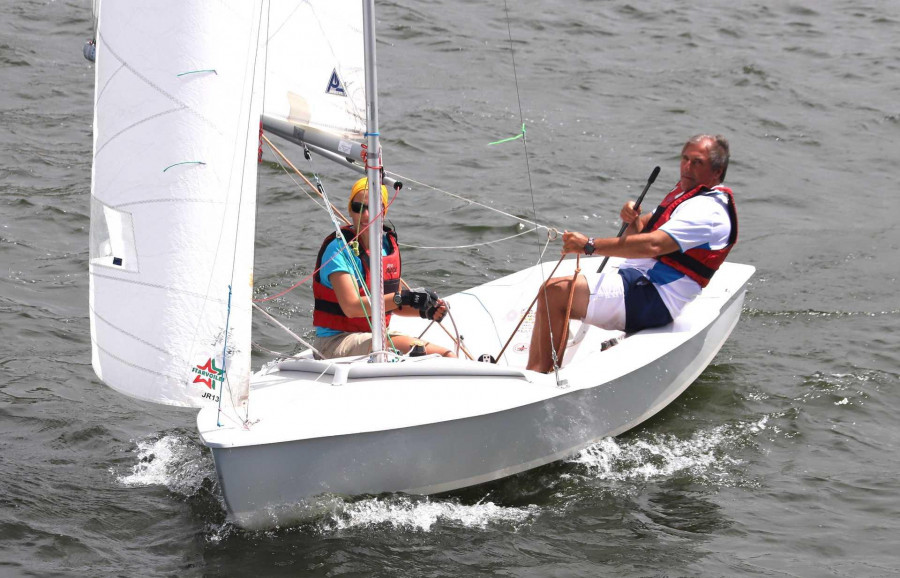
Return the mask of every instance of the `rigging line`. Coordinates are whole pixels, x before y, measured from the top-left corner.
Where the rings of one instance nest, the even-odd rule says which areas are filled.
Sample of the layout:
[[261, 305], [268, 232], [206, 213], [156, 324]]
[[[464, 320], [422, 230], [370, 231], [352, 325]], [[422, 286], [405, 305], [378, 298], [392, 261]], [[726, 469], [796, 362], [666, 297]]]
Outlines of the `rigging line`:
[[[334, 220], [333, 214], [331, 217], [337, 229], [336, 239], [340, 239], [344, 242], [344, 246], [338, 251], [327, 261], [321, 265], [317, 269], [301, 280], [278, 294], [264, 298], [252, 300], [252, 305], [256, 308], [255, 304], [275, 299], [288, 293], [300, 286], [313, 277], [327, 264], [344, 252], [350, 254], [352, 250], [340, 230], [339, 226]], [[381, 214], [384, 214], [394, 201], [399, 193], [399, 190], [395, 190], [394, 196], [390, 198], [387, 206], [383, 207]], [[351, 239], [350, 243], [357, 240], [368, 228], [372, 221], [364, 227]], [[358, 278], [365, 278], [357, 267], [354, 259], [349, 259]], [[363, 304], [363, 311], [371, 328], [371, 322], [367, 310]], [[369, 297], [368, 287], [363, 281], [362, 286], [367, 297]], [[328, 207], [332, 206], [326, 195], [325, 200]], [[388, 333], [387, 338], [393, 347], [393, 341]], [[324, 189], [321, 193], [324, 195]]]
[[392, 171], [385, 171], [388, 175], [423, 187], [452, 197], [473, 205], [489, 210], [518, 221], [524, 223], [531, 225], [537, 228], [549, 230], [557, 228], [555, 227], [541, 224], [498, 209], [451, 192], [416, 180], [410, 177], [404, 176]]
[[[520, 91], [517, 72], [508, 6], [508, 1], [504, 0], [504, 5], [506, 17], [512, 65], [514, 76], [519, 113], [520, 119], [520, 123], [524, 126], [525, 122], [522, 110]], [[532, 213], [536, 220], [536, 208], [534, 196], [534, 192], [527, 148], [527, 138], [523, 132], [523, 136], [522, 140], [532, 205]], [[556, 369], [555, 351], [553, 347], [554, 340], [548, 314], [548, 322], [551, 350], [554, 354], [554, 369]], [[538, 257], [538, 265], [544, 278], [544, 266], [541, 259], [543, 252]], [[546, 291], [543, 292], [545, 302], [545, 306], [549, 311], [549, 305]]]
[[[511, 342], [516, 333], [530, 313], [549, 279], [544, 279], [542, 274], [542, 281], [539, 286], [538, 291], [531, 303], [522, 315], [518, 323], [511, 333], [509, 337], [495, 358], [495, 363], [499, 363], [505, 351]], [[554, 238], [549, 234], [540, 258], [542, 263], [544, 254], [550, 242]], [[564, 259], [561, 257], [559, 261], [550, 274], [551, 277]]]
[[[300, 286], [312, 277], [326, 264], [345, 251], [349, 254], [351, 250], [349, 245], [340, 230], [342, 226], [336, 217], [340, 217], [346, 225], [352, 224], [328, 199], [323, 187], [315, 187], [271, 141], [263, 135], [262, 137], [273, 152], [287, 163], [304, 181], [310, 188], [324, 200], [324, 205], [315, 202], [328, 213], [330, 219], [335, 227], [336, 237], [341, 239], [344, 243], [344, 248], [311, 274], [281, 293], [264, 299], [253, 301], [258, 302], [267, 301], [281, 296]], [[362, 278], [361, 273], [356, 266], [355, 260], [349, 259], [358, 278]], [[363, 312], [371, 328], [371, 318], [363, 305]], [[363, 282], [364, 293], [369, 297], [369, 291]], [[388, 334], [387, 338], [393, 347], [393, 342]], [[357, 240], [362, 231], [353, 238]], [[386, 211], [388, 207], [383, 207], [382, 214]], [[395, 191], [395, 199], [399, 191]], [[390, 200], [388, 206], [392, 203], [394, 199]], [[295, 184], [300, 185], [291, 177]], [[307, 193], [311, 199], [316, 200]], [[286, 171], [283, 165], [279, 165]], [[317, 175], [316, 179], [320, 182]]]
[[[303, 180], [319, 197], [323, 197], [322, 191], [321, 191], [308, 180], [296, 167], [264, 134], [262, 138], [274, 153], [290, 166], [293, 171], [303, 179]], [[343, 222], [348, 225], [352, 224], [350, 220], [346, 217], [332, 204], [330, 204], [331, 209], [334, 210]], [[282, 164], [282, 169], [286, 171]]]
[[463, 337], [459, 333], [455, 320], [450, 310], [449, 306], [447, 306], [447, 314], [451, 320], [456, 338], [453, 338], [442, 324], [438, 323], [444, 330], [454, 341], [457, 347], [455, 353], [458, 358], [460, 349], [461, 349], [470, 360], [474, 360], [474, 358], [463, 344]]
[[473, 248], [499, 243], [530, 233], [536, 230], [536, 227], [507, 237], [486, 242], [466, 245], [452, 246], [420, 246], [402, 243], [397, 243], [402, 247], [419, 249], [442, 250], [449, 250]]
[[[343, 219], [347, 225], [352, 226], [352, 222], [348, 222], [341, 212], [328, 200], [324, 185], [321, 180], [313, 164], [312, 157], [306, 144], [304, 144], [304, 157], [307, 161], [316, 183], [316, 188], [318, 193], [327, 203], [323, 207], [329, 215], [335, 228], [336, 235], [341, 237], [346, 243], [346, 239], [343, 238], [340, 225], [336, 219], [335, 213]], [[329, 262], [334, 258], [328, 260]]]
[[[360, 304], [365, 317], [370, 329], [372, 329], [373, 321], [370, 314], [372, 303], [371, 289], [367, 284], [365, 277], [357, 266], [356, 260], [351, 257], [350, 262], [358, 279], [365, 295], [369, 299], [370, 305], [368, 309], [360, 298]], [[345, 251], [349, 254], [351, 250], [331, 209], [333, 206], [328, 200], [323, 187], [320, 192], [325, 199], [329, 214], [336, 228], [336, 238], [344, 242], [344, 246], [341, 251]], [[375, 220], [370, 219], [369, 223], [358, 232], [353, 241], [358, 240], [364, 232], [368, 230], [369, 226], [379, 218], [384, 216], [388, 208], [394, 201], [397, 197], [399, 193], [399, 189], [395, 189], [393, 197], [390, 198], [388, 204], [375, 216]], [[393, 349], [398, 351], [388, 331], [384, 332], [385, 337]], [[370, 248], [370, 251], [377, 250], [382, 250]], [[360, 257], [360, 263], [362, 263], [362, 257]]]
[[[351, 265], [357, 278], [362, 280], [363, 293], [369, 300], [371, 306], [371, 293], [369, 288], [366, 283], [365, 276], [361, 274], [355, 259], [352, 259], [350, 243], [347, 242], [341, 230], [341, 225], [338, 221], [335, 213], [337, 210], [328, 198], [323, 185], [317, 190], [325, 202], [325, 208], [335, 228], [335, 240], [339, 239], [344, 245], [335, 257], [346, 250]], [[360, 304], [365, 317], [371, 331], [373, 321], [368, 310], [360, 298]], [[356, 248], [352, 253], [359, 255], [358, 249], [359, 245], [357, 241]], [[393, 348], [393, 342], [387, 334], [387, 338]], [[383, 207], [382, 214], [387, 210], [387, 207]], [[398, 193], [400, 191], [395, 191], [395, 198]], [[361, 235], [357, 234], [354, 241]], [[362, 262], [362, 256], [359, 261]]]
[[453, 326], [456, 337], [453, 334], [440, 322], [432, 320], [421, 333], [417, 339], [422, 340], [423, 337], [429, 330], [435, 324], [442, 329], [445, 333], [454, 343], [456, 347], [455, 355], [459, 356], [460, 348], [470, 361], [475, 359], [473, 357], [462, 342], [463, 338], [459, 334], [459, 333], [448, 304], [446, 313]]
[[[243, 194], [243, 185], [240, 190], [238, 201], [237, 220], [234, 225], [235, 239], [233, 246], [232, 261], [230, 277], [231, 282], [228, 286], [229, 296], [227, 300], [212, 297], [212, 287], [215, 275], [215, 268], [222, 245], [223, 239], [226, 233], [225, 219], [229, 209], [229, 198], [227, 193], [223, 202], [221, 221], [223, 225], [219, 227], [214, 253], [210, 262], [213, 268], [209, 269], [206, 289], [202, 297], [202, 305], [191, 336], [191, 354], [193, 354], [193, 344], [196, 344], [201, 324], [207, 313], [207, 307], [210, 302], [225, 304], [227, 313], [224, 333], [227, 339], [228, 327], [227, 317], [230, 317], [230, 305], [231, 285], [234, 281], [235, 262], [237, 255], [236, 247], [240, 220], [240, 206]], [[237, 411], [227, 374], [226, 374], [219, 393], [219, 399], [218, 416], [222, 415], [221, 403], [224, 396], [227, 382], [233, 408]], [[244, 172], [246, 168], [246, 163], [241, 163], [241, 184], [244, 180]], [[230, 192], [230, 184], [233, 175], [230, 171], [228, 184], [225, 190]], [[244, 154], [246, 155], [246, 141], [249, 137], [245, 134]], [[222, 427], [221, 421], [217, 418], [217, 426]], [[236, 145], [235, 150], [239, 149]], [[223, 355], [227, 354], [226, 350]]]
[[312, 345], [297, 335], [286, 326], [281, 323], [262, 308], [254, 303], [251, 306], [261, 313], [274, 324], [286, 332], [297, 341], [308, 348], [321, 357], [321, 353]]
[[[343, 243], [343, 247], [335, 254], [335, 257], [345, 252], [349, 258], [348, 260], [356, 276], [354, 280], [358, 279], [362, 279], [363, 292], [369, 299], [371, 304], [371, 295], [364, 276], [361, 272], [353, 256], [359, 256], [361, 263], [363, 257], [359, 255], [359, 244], [357, 240], [362, 233], [357, 234], [351, 242], [347, 242], [341, 230], [341, 226], [337, 219], [334, 208], [323, 189], [319, 191], [325, 201], [325, 207], [331, 221], [335, 228], [335, 238], [339, 243]], [[372, 320], [368, 311], [360, 298], [360, 304], [365, 317], [370, 329], [372, 328]], [[356, 241], [356, 250], [352, 249], [351, 244]]]
[[[278, 162], [278, 165], [292, 181], [294, 185], [319, 207], [325, 210], [325, 206], [314, 196], [303, 187], [302, 184], [295, 179], [293, 174], [289, 172], [282, 162]], [[265, 140], [273, 153], [280, 154], [277, 148], [273, 148], [270, 142], [263, 136], [263, 140]]]
[[334, 363], [329, 363], [316, 378], [313, 382], [319, 382], [319, 381], [327, 372], [330, 369], [337, 365]]
[[[257, 68], [260, 64], [259, 42], [263, 31], [264, 21], [267, 31], [269, 11], [261, 3], [256, 26], [256, 34], [252, 36], [252, 43], [250, 49], [253, 54], [249, 77], [249, 92], [246, 88], [248, 77], [245, 69], [245, 93], [249, 99], [249, 106], [247, 106], [247, 117], [242, 124], [245, 130], [238, 134], [243, 134], [243, 154], [239, 157], [245, 161], [241, 163], [240, 178], [240, 190], [237, 201], [237, 211], [234, 229], [234, 236], [230, 277], [232, 282], [229, 286], [228, 313], [226, 320], [224, 341], [227, 346], [227, 341], [229, 328], [232, 286], [235, 282], [235, 278], [238, 250], [239, 232], [241, 228], [241, 221], [244, 192], [244, 184], [246, 180], [247, 159], [249, 154], [250, 139], [249, 134], [251, 124], [256, 128], [256, 123], [250, 122], [253, 112], [254, 93], [253, 89], [256, 82]], [[232, 410], [245, 424], [249, 416], [249, 403], [244, 409], [244, 416], [241, 415], [234, 397], [235, 392], [231, 385], [229, 376], [224, 370], [226, 366], [227, 350], [223, 350], [223, 370], [228, 387]], [[267, 52], [268, 42], [264, 49], [262, 66], [264, 71], [267, 61]], [[225, 393], [223, 385], [219, 401], [219, 414], [222, 414], [222, 398]], [[259, 173], [255, 171], [254, 194], [258, 183]], [[265, 103], [265, 83], [263, 83], [263, 90], [259, 98]], [[250, 274], [252, 280], [252, 257]], [[223, 423], [216, 423], [220, 428]], [[249, 373], [247, 378], [249, 390]]]
[[[319, 200], [315, 198], [312, 194], [303, 187], [303, 184], [298, 181], [285, 165], [286, 162], [294, 171], [294, 173], [298, 174], [302, 177], [304, 176], [299, 171], [267, 137], [263, 133], [260, 138], [267, 145], [268, 149], [280, 159], [277, 164], [298, 188], [318, 205], [324, 209]], [[307, 185], [311, 184], [307, 181], [305, 181]]]
[[[223, 348], [222, 369], [223, 375], [227, 381], [228, 379], [227, 368], [227, 354], [228, 332], [230, 320], [232, 292], [232, 286], [228, 285], [228, 303], [225, 327]], [[224, 425], [221, 421], [221, 417], [223, 413], [222, 408], [222, 401], [224, 397], [224, 382], [219, 394], [217, 418], [217, 427], [221, 427]], [[229, 381], [229, 390], [231, 390]], [[232, 403], [234, 402], [232, 394]]]
[[[269, 301], [282, 296], [295, 289], [313, 277], [317, 272], [321, 270], [321, 267], [328, 263], [339, 255], [341, 253], [336, 253], [333, 257], [324, 263], [317, 269], [300, 281], [283, 291], [275, 295], [259, 299], [254, 299], [253, 302], [258, 303]], [[358, 239], [360, 235], [368, 229], [368, 226], [362, 229], [358, 234], [351, 239], [351, 242]], [[392, 198], [388, 204], [389, 207], [392, 204], [394, 199]], [[350, 250], [346, 245], [342, 250]]]
[[[280, 19], [280, 23], [277, 29], [273, 31], [271, 29], [267, 30], [267, 45], [275, 38], [294, 16], [298, 10], [300, 10], [299, 2], [288, 15], [284, 16]], [[270, 5], [270, 14], [271, 12], [271, 3]]]
[[[341, 230], [341, 224], [338, 220], [337, 217], [339, 213], [332, 203], [329, 201], [323, 185], [318, 189], [318, 193], [324, 201], [324, 207], [334, 227], [336, 238], [339, 237], [344, 243], [345, 247], [349, 252], [349, 245], [346, 241]], [[352, 226], [352, 222], [348, 222], [344, 219], [346, 225]]]
[[[254, 299], [252, 303], [259, 303], [272, 300], [282, 296], [292, 291], [314, 277], [321, 269], [323, 267], [339, 256], [342, 252], [336, 252], [335, 255], [330, 258], [326, 261], [318, 268], [298, 282], [278, 294], [259, 299]], [[346, 243], [345, 245], [340, 251], [351, 251]], [[353, 242], [358, 238], [359, 234], [350, 240]]]
[[[314, 197], [304, 190], [304, 191], [317, 205], [326, 210], [334, 226], [337, 234], [344, 242], [343, 251], [350, 251], [349, 246], [340, 231], [341, 224], [337, 220], [338, 216], [347, 224], [351, 224], [335, 206], [328, 200], [323, 187], [315, 187], [268, 138], [263, 135], [262, 137], [273, 152], [291, 166], [294, 171], [324, 200], [324, 204], [319, 203]], [[338, 252], [311, 274], [281, 293], [262, 299], [252, 301], [257, 302], [264, 302], [282, 296], [303, 284], [316, 274], [325, 264], [338, 257]], [[303, 190], [300, 185], [280, 162], [279, 165], [299, 188]], [[357, 275], [362, 276], [356, 268], [355, 261], [351, 260]], [[366, 319], [371, 327], [371, 321], [365, 308]], [[368, 288], [364, 289], [368, 297]], [[315, 179], [321, 183], [316, 174]], [[389, 335], [387, 339], [393, 343]], [[359, 234], [354, 239], [358, 238]]]
[[402, 359], [404, 356], [398, 353], [398, 350], [387, 350], [383, 349], [381, 350], [373, 351], [367, 354], [352, 358], [349, 361], [351, 364], [357, 362], [369, 359], [372, 354], [381, 354], [381, 353], [393, 356], [394, 359], [388, 362], [394, 362]]
[[251, 341], [251, 346], [256, 349], [265, 353], [276, 356], [281, 359], [307, 360], [309, 358], [306, 356], [302, 356], [298, 355], [288, 354], [269, 349], [255, 342]]
[[[525, 124], [521, 101], [520, 91], [517, 73], [511, 29], [507, 0], [504, 0], [504, 4], [506, 16], [511, 57], [513, 71], [520, 119], [520, 123], [524, 126]], [[529, 182], [529, 190], [532, 201], [532, 213], [536, 219], [536, 210], [534, 202], [534, 193], [527, 148], [527, 139], [523, 130], [522, 136], [522, 140], [527, 173]]]
[[[316, 179], [320, 186], [316, 188], [293, 164], [265, 135], [260, 135], [274, 153], [286, 162], [304, 181], [310, 188], [324, 200], [324, 205], [315, 202], [327, 212], [335, 228], [336, 238], [340, 238], [344, 243], [344, 247], [330, 259], [308, 276], [279, 294], [262, 299], [253, 300], [254, 303], [267, 301], [282, 296], [303, 284], [312, 277], [326, 264], [345, 251], [349, 253], [351, 249], [341, 233], [341, 225], [338, 221], [337, 216], [348, 225], [352, 224], [329, 200], [317, 174], [313, 171]], [[399, 189], [395, 189], [394, 195], [389, 201], [388, 205], [382, 208], [381, 215], [385, 214], [388, 208], [394, 201], [399, 193]], [[358, 277], [362, 278], [361, 272], [357, 269], [355, 260], [351, 259], [351, 263]], [[363, 305], [363, 312], [371, 328], [371, 320], [367, 311]], [[369, 227], [367, 226], [358, 233], [351, 242], [356, 240]], [[369, 297], [369, 291], [363, 282], [364, 293]], [[393, 341], [388, 333], [387, 338], [393, 348]], [[288, 173], [294, 183], [302, 189], [293, 177]], [[283, 170], [287, 171], [281, 163], [279, 163]], [[311, 158], [306, 158], [312, 164]], [[311, 199], [316, 200], [307, 193]]]
[[[240, 419], [240, 416], [235, 417], [228, 414], [220, 410], [218, 413], [218, 417], [222, 417], [231, 422], [235, 426], [246, 429], [246, 420]], [[220, 391], [220, 398], [222, 394]]]

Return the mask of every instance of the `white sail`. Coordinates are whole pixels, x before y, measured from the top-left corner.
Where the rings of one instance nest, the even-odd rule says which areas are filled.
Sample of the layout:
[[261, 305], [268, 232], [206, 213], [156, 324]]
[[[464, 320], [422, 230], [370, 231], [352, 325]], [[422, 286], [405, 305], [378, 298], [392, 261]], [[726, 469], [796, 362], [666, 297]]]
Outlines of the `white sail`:
[[256, 153], [262, 97], [261, 85], [265, 64], [259, 41], [265, 41], [265, 1], [233, 1], [177, 0], [150, 3], [104, 0], [101, 7], [97, 48], [90, 251], [90, 310], [93, 368], [107, 385], [134, 397], [171, 405], [200, 406], [217, 402], [224, 388], [224, 402], [235, 408], [245, 404], [249, 385], [251, 308], [256, 189]]
[[[303, 2], [272, 2], [271, 9], [264, 111], [267, 118], [287, 123], [302, 130], [324, 131], [347, 139], [361, 141], [366, 128], [366, 111], [362, 19], [362, 2], [358, 0], [311, 0]], [[349, 150], [336, 151], [350, 155]]]

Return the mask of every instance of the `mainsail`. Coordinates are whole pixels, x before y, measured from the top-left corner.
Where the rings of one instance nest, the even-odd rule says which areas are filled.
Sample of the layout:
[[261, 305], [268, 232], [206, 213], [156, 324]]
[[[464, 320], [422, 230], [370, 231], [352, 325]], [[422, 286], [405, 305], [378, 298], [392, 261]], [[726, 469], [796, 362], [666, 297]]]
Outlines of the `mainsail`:
[[264, 111], [264, 123], [267, 130], [284, 137], [317, 146], [346, 157], [360, 158], [360, 147], [366, 128], [366, 103], [363, 44], [362, 5], [360, 1], [311, 0], [304, 2], [272, 2], [270, 10], [270, 25]]
[[263, 0], [243, 1], [174, 0], [162, 3], [136, 3], [123, 0], [104, 0], [100, 12], [97, 51], [90, 245], [90, 311], [93, 368], [108, 386], [134, 397], [170, 405], [197, 406], [220, 401], [237, 408], [246, 403], [250, 369], [250, 334], [256, 190], [256, 154], [261, 108], [268, 3]]

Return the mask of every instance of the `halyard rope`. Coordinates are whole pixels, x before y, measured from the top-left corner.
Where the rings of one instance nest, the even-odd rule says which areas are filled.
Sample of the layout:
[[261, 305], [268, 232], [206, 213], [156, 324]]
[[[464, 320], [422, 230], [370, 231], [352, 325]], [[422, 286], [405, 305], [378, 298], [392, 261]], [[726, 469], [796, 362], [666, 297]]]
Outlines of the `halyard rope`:
[[[533, 187], [527, 148], [527, 139], [525, 133], [525, 122], [523, 113], [515, 58], [515, 54], [513, 41], [507, 0], [504, 0], [504, 6], [507, 25], [512, 67], [514, 75], [520, 122], [523, 128], [522, 135], [522, 141], [526, 167], [532, 204], [532, 215], [536, 216], [536, 207], [534, 197], [534, 189]], [[554, 341], [553, 337], [552, 326], [548, 315], [548, 325], [550, 344], [554, 359], [554, 368], [556, 376], [557, 384], [560, 384], [558, 373], [558, 366], [555, 357], [555, 350], [553, 346]], [[539, 290], [538, 298], [543, 292], [545, 307], [549, 312], [549, 304], [545, 288], [543, 291]], [[541, 276], [544, 277], [543, 273], [544, 269], [542, 260], [543, 250], [538, 259], [538, 264], [541, 270]], [[499, 362], [499, 358], [495, 361]]]
[[[518, 216], [470, 199], [464, 197], [455, 193], [429, 185], [391, 171], [386, 171], [387, 174], [394, 177], [446, 195], [499, 214], [526, 224], [530, 224], [537, 229], [553, 229], [554, 227], [541, 224]], [[508, 236], [506, 239], [513, 238]]]

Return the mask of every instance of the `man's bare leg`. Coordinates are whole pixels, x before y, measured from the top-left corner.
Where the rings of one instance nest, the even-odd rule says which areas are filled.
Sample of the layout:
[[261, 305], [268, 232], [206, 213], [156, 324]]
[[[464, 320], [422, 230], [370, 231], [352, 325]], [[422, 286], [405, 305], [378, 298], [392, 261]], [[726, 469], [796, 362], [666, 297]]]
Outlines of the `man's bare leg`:
[[[550, 339], [551, 332], [557, 346], [562, 339], [572, 277], [552, 278], [546, 286], [546, 295], [542, 287], [538, 298], [534, 329], [530, 345], [527, 369], [544, 373], [551, 371], [553, 367], [553, 345]], [[579, 274], [575, 281], [575, 289], [570, 317], [572, 319], [583, 319], [586, 315], [590, 292], [585, 277]], [[560, 363], [565, 352], [566, 343], [562, 343], [558, 360]]]

